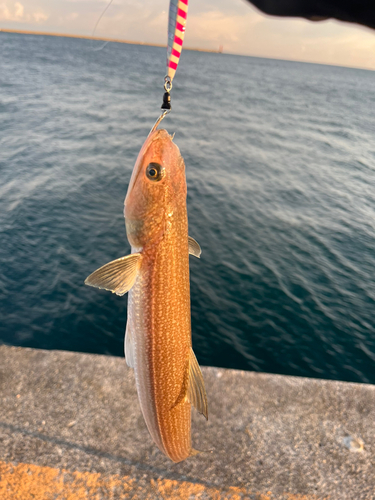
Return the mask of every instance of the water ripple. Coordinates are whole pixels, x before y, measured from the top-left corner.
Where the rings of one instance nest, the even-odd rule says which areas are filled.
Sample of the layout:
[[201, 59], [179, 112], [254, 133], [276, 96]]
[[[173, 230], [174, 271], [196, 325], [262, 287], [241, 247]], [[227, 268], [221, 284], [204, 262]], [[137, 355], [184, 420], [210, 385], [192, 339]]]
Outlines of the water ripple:
[[[203, 364], [374, 383], [375, 339], [374, 301], [375, 235], [375, 151], [373, 145], [374, 123], [370, 103], [375, 101], [373, 73], [367, 71], [262, 59], [185, 51], [173, 91], [174, 111], [165, 124], [175, 137], [187, 164], [189, 230], [203, 248], [202, 260], [191, 262], [193, 342], [199, 359]], [[122, 355], [127, 300], [83, 286], [83, 279], [99, 265], [128, 253], [122, 210], [128, 181], [137, 153], [157, 115], [164, 64], [164, 49], [111, 43], [94, 52], [91, 41], [0, 33], [3, 49], [1, 53], [0, 98], [1, 133], [0, 140], [0, 340], [10, 344]]]

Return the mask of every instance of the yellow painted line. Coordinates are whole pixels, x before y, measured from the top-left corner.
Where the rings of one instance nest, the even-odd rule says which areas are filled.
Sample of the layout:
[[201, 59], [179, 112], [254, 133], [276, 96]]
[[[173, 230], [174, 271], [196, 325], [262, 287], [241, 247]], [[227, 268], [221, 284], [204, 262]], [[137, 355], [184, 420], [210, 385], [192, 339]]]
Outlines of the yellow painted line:
[[[238, 488], [228, 488], [224, 491], [220, 489], [209, 487], [199, 484], [164, 479], [150, 480], [148, 486], [149, 493], [145, 492], [144, 486], [138, 486], [136, 480], [128, 476], [122, 477], [118, 475], [105, 475], [97, 473], [83, 472], [74, 472], [29, 464], [23, 464], [13, 465], [0, 461], [0, 500], [95, 500], [104, 499], [150, 499], [160, 498], [167, 499], [186, 500], [190, 498], [200, 498], [204, 492], [206, 497], [216, 500], [226, 499], [237, 500], [244, 499], [245, 490]], [[259, 500], [268, 500], [267, 497], [259, 497]]]
[[[114, 500], [119, 499], [146, 500], [165, 499], [182, 500], [206, 498], [214, 500], [249, 500], [251, 495], [251, 499], [258, 500], [272, 500], [276, 498], [270, 491], [265, 494], [259, 493], [251, 493], [243, 488], [234, 487], [220, 488], [210, 487], [197, 483], [164, 479], [151, 480], [145, 485], [137, 485], [137, 480], [129, 476], [109, 475], [87, 472], [75, 472], [30, 464], [19, 464], [15, 465], [0, 461], [0, 500]], [[287, 493], [282, 496], [287, 500], [317, 500], [317, 496], [301, 495], [295, 495]]]

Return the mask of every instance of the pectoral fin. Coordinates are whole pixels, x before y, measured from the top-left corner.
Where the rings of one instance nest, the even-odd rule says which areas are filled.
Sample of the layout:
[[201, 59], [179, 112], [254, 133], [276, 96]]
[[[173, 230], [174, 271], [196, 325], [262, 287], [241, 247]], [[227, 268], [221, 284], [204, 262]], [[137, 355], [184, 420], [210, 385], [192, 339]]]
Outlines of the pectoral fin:
[[124, 344], [125, 350], [125, 357], [127, 365], [131, 368], [134, 368], [134, 358], [133, 345], [133, 341], [130, 328], [129, 328], [128, 324], [127, 324], [125, 336], [125, 340]]
[[189, 368], [187, 394], [187, 398], [194, 407], [208, 419], [208, 413], [207, 398], [202, 374], [198, 363], [194, 353], [191, 348], [190, 353]]
[[95, 287], [108, 290], [121, 296], [128, 292], [132, 287], [136, 279], [141, 260], [141, 254], [135, 253], [124, 257], [120, 258], [109, 263], [96, 270], [96, 271], [86, 278], [85, 284]]
[[189, 254], [196, 256], [198, 258], [200, 258], [201, 252], [202, 252], [200, 246], [196, 240], [189, 236], [188, 238], [189, 250]]

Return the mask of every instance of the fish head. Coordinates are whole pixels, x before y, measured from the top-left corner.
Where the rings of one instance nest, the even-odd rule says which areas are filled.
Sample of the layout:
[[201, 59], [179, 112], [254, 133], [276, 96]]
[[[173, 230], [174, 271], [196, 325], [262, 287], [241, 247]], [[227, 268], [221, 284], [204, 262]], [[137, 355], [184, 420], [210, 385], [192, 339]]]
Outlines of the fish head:
[[124, 213], [128, 240], [133, 248], [139, 248], [156, 241], [162, 237], [168, 225], [168, 220], [180, 210], [186, 210], [186, 188], [185, 165], [179, 150], [166, 130], [153, 130], [146, 140], [141, 149], [134, 167], [125, 200]]

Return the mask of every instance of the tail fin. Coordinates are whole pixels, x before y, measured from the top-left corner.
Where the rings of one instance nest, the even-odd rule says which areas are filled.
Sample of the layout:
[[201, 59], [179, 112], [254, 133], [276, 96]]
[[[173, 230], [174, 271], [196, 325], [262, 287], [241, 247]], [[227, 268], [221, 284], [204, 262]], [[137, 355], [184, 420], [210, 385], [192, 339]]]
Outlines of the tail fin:
[[189, 457], [195, 456], [202, 453], [213, 453], [214, 450], [197, 450], [193, 448], [192, 447]]

